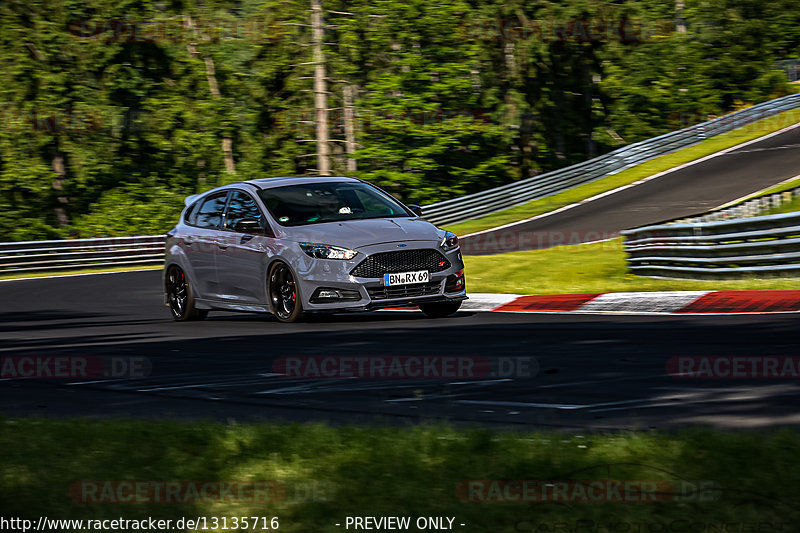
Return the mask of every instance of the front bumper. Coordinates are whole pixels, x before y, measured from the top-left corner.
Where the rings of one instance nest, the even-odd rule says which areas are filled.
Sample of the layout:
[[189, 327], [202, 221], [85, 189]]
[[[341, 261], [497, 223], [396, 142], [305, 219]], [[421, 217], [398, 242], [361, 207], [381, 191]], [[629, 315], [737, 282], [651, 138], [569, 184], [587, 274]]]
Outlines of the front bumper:
[[363, 312], [384, 309], [414, 307], [430, 303], [453, 302], [463, 301], [469, 299], [465, 293], [459, 296], [444, 295], [417, 297], [401, 300], [396, 299], [389, 302], [374, 302], [364, 305], [343, 307], [327, 309], [310, 309], [305, 312], [322, 314], [336, 312]]
[[[448, 285], [447, 280], [452, 279], [459, 273], [463, 273], [464, 267], [460, 249], [456, 249], [449, 252], [441, 252], [450, 263], [450, 267], [443, 271], [431, 273], [429, 281], [423, 284], [413, 284], [389, 287], [384, 287], [382, 278], [364, 278], [350, 275], [351, 271], [363, 260], [363, 256], [353, 261], [321, 260], [313, 260], [313, 264], [302, 264], [298, 277], [300, 281], [300, 295], [305, 312], [365, 311], [383, 308], [415, 306], [427, 303], [440, 302], [453, 302], [467, 299], [465, 287], [463, 283], [456, 289]], [[314, 297], [319, 291], [324, 289], [347, 291], [351, 294], [357, 291], [360, 299], [338, 300], [322, 303]], [[409, 249], [423, 249], [432, 247], [421, 243], [416, 247], [409, 246]], [[376, 249], [375, 253], [385, 252], [386, 248]]]

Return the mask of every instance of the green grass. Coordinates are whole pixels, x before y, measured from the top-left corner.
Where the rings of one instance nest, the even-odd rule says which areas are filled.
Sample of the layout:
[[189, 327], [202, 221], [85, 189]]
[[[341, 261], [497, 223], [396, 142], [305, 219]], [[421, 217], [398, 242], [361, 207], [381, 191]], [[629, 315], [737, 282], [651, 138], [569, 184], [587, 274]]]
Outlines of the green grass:
[[[800, 471], [796, 457], [800, 436], [796, 431], [727, 432], [698, 429], [674, 433], [635, 433], [580, 435], [550, 432], [508, 433], [477, 429], [455, 429], [446, 425], [401, 428], [263, 424], [251, 425], [175, 422], [0, 419], [0, 492], [4, 517], [98, 519], [150, 517], [175, 520], [181, 517], [277, 516], [283, 532], [342, 532], [346, 516], [455, 516], [456, 530], [475, 532], [574, 531], [577, 520], [599, 523], [648, 522], [665, 527], [678, 520], [716, 525], [750, 522], [781, 524], [798, 519], [792, 503]], [[688, 500], [653, 503], [481, 503], [458, 497], [458, 485], [469, 480], [709, 480], [716, 489], [691, 495]], [[286, 499], [276, 503], [73, 503], [68, 493], [75, 482], [135, 481], [277, 481], [286, 485]], [[572, 524], [569, 529], [554, 529], [554, 524]], [[702, 529], [706, 531], [748, 531], [740, 529]]]
[[[733, 205], [743, 202], [753, 197], [778, 193], [791, 190], [800, 187], [800, 175], [792, 178], [763, 191], [754, 194]], [[760, 215], [769, 215], [786, 213], [800, 211], [800, 197], [795, 197], [789, 202], [785, 203], [778, 207], [766, 210]]]
[[540, 215], [637, 181], [650, 176], [782, 129], [800, 121], [800, 110], [790, 110], [777, 115], [724, 134], [713, 137], [695, 145], [651, 160], [606, 178], [599, 179], [570, 189], [557, 194], [529, 202], [525, 204], [496, 212], [488, 216], [448, 226], [447, 229], [459, 235], [464, 235], [523, 220]]
[[8, 273], [0, 275], [0, 280], [37, 278], [59, 276], [65, 276], [82, 274], [101, 273], [116, 272], [137, 270], [160, 270], [164, 266], [138, 266], [99, 268], [89, 269], [83, 269], [64, 271], [34, 272]]
[[590, 244], [557, 247], [541, 250], [525, 251], [486, 256], [464, 256], [468, 292], [510, 293], [515, 294], [544, 294], [684, 290], [795, 290], [800, 288], [800, 280], [791, 278], [749, 279], [722, 281], [703, 281], [655, 279], [631, 274], [627, 270], [621, 238]]
[[778, 207], [769, 209], [761, 215], [767, 215], [780, 214], [792, 212], [800, 211], [800, 198], [794, 198], [789, 202], [785, 203]]

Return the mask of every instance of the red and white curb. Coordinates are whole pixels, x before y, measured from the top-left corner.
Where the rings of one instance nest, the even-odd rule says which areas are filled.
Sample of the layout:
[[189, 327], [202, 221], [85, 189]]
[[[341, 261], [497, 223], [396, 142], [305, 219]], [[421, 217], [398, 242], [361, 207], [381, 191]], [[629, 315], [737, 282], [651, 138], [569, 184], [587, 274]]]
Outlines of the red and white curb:
[[730, 290], [724, 291], [621, 292], [617, 293], [562, 294], [548, 295], [530, 295], [474, 293], [462, 305], [461, 310], [472, 311], [605, 314], [734, 314], [787, 313], [800, 312], [800, 290], [775, 290], [769, 291], [747, 290]]

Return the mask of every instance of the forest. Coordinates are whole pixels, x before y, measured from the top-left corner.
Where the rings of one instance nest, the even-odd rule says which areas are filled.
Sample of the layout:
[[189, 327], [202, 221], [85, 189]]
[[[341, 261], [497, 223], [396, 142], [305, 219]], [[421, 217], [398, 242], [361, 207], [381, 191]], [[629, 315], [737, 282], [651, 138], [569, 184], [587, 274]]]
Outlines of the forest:
[[[323, 174], [315, 145], [321, 115], [329, 131], [330, 175], [353, 175], [377, 184], [404, 201], [423, 205], [519, 180], [594, 157], [624, 145], [793, 92], [800, 41], [800, 13], [795, 0], [421, 0], [321, 1], [323, 57], [313, 54], [312, 0], [0, 0], [0, 241], [164, 233], [174, 224], [185, 197], [225, 183], [270, 176]], [[327, 108], [322, 116], [315, 101], [314, 75], [324, 65]]]

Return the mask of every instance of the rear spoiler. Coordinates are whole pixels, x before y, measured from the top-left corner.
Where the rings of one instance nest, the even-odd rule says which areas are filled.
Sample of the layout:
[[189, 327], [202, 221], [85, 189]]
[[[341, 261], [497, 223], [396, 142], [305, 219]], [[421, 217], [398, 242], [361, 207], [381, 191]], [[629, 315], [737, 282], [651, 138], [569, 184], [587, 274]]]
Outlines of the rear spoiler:
[[196, 199], [201, 195], [199, 194], [195, 194], [189, 196], [184, 199], [185, 206], [187, 207], [193, 203], [195, 199]]

